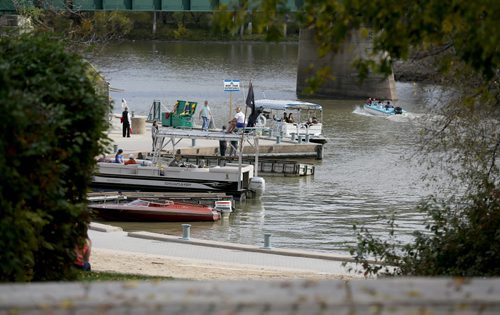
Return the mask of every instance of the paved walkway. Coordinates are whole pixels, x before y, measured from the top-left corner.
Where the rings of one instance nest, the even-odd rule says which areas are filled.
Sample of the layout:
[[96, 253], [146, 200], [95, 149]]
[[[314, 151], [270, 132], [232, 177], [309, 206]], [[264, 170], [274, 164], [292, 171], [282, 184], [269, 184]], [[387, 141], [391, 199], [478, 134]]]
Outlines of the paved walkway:
[[183, 240], [181, 236], [172, 236], [147, 232], [125, 232], [118, 228], [93, 222], [89, 231], [89, 236], [93, 242], [93, 247], [99, 248], [165, 256], [170, 257], [206, 260], [222, 263], [276, 268], [293, 269], [300, 271], [316, 272], [351, 276], [342, 265], [343, 261], [350, 260], [347, 256], [332, 255], [316, 252], [310, 252], [275, 248], [267, 249], [260, 247], [247, 245], [195, 239]]

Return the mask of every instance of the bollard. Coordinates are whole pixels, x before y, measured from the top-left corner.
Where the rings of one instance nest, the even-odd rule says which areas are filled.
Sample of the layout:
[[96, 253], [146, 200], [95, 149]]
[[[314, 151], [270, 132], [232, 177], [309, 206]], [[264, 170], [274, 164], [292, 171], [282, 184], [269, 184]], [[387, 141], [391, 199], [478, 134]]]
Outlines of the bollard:
[[191, 139], [192, 141], [192, 147], [195, 147], [196, 145], [196, 139]]
[[278, 136], [276, 138], [276, 143], [279, 144], [280, 144], [281, 140], [281, 138], [282, 137]]
[[309, 133], [308, 135], [307, 133], [305, 136], [305, 142], [308, 143], [309, 143], [310, 137]]
[[265, 234], [264, 235], [264, 248], [267, 249], [271, 249], [270, 240], [270, 238], [272, 234], [268, 233], [267, 233]]
[[117, 153], [118, 149], [118, 145], [114, 144], [116, 145], [113, 145], [113, 153]]
[[183, 234], [182, 239], [185, 240], [190, 240], [190, 229], [191, 225], [189, 224], [182, 224], [183, 230]]

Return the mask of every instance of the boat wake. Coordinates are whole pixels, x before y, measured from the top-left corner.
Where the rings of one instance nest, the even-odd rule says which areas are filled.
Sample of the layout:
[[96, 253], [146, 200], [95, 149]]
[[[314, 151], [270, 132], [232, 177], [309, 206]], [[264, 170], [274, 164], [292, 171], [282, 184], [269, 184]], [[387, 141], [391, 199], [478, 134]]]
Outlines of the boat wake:
[[358, 105], [358, 107], [357, 105], [353, 111], [354, 114], [356, 114], [364, 116], [375, 116], [370, 113], [366, 112], [363, 108], [363, 107]]
[[395, 115], [384, 117], [385, 118], [392, 121], [399, 122], [407, 122], [412, 121], [419, 118], [422, 115], [413, 113], [407, 112], [404, 113], [399, 115]]

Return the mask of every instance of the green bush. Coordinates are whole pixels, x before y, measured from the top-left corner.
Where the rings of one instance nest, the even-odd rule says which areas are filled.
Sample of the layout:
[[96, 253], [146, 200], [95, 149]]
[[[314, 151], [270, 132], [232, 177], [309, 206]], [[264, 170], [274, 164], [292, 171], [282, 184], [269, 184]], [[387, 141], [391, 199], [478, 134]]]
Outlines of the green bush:
[[40, 281], [72, 279], [76, 276], [73, 266], [75, 244], [81, 242], [86, 232], [89, 216], [86, 206], [86, 194], [95, 163], [94, 157], [101, 153], [100, 139], [106, 138], [107, 122], [105, 118], [109, 110], [108, 99], [96, 90], [96, 76], [89, 65], [76, 55], [65, 52], [62, 45], [45, 37], [24, 36], [16, 38], [0, 38], [0, 108], [2, 116], [0, 147], [0, 275], [0, 281]]

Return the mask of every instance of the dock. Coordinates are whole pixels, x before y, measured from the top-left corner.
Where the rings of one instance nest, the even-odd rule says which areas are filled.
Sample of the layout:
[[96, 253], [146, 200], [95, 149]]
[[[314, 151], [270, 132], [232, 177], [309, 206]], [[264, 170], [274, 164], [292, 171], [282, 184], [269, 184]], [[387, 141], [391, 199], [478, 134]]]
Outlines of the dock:
[[[241, 140], [241, 134], [226, 134], [217, 130], [212, 130], [207, 132], [199, 129], [179, 129], [167, 127], [160, 127], [160, 135], [169, 141], [174, 141], [175, 146], [168, 145], [161, 149], [161, 155], [167, 157], [178, 155], [187, 157], [192, 156], [220, 157], [219, 146], [219, 140], [233, 141], [237, 141]], [[308, 142], [305, 138], [297, 139], [278, 137], [271, 137], [263, 135], [258, 137], [258, 152], [260, 160], [277, 160], [281, 159], [289, 161], [292, 160], [308, 159], [323, 160], [323, 144], [319, 143]], [[108, 135], [112, 141], [110, 151], [113, 155], [119, 147], [124, 151], [124, 157], [131, 153], [137, 156], [139, 152], [146, 157], [151, 155], [152, 149], [151, 125], [148, 123], [143, 132], [139, 134], [132, 134], [130, 138], [124, 138], [121, 134], [121, 125], [118, 117], [114, 117]], [[250, 145], [246, 142], [243, 147], [242, 153], [242, 157], [248, 159], [253, 159], [257, 151], [257, 147]]]
[[195, 129], [161, 127], [157, 135], [157, 146], [160, 152], [172, 155], [191, 155], [220, 156], [219, 147], [219, 141], [243, 141], [242, 157], [252, 157], [257, 154], [262, 158], [268, 157], [273, 158], [313, 158], [321, 161], [323, 155], [322, 144], [309, 142], [302, 138], [298, 141], [293, 139], [293, 137], [287, 138], [262, 136], [263, 130], [258, 130], [254, 128], [249, 128], [239, 133], [227, 133], [217, 130], [212, 130], [206, 131]]
[[[241, 163], [254, 165], [256, 174], [271, 176], [308, 176], [314, 174], [314, 165], [302, 163], [291, 160], [279, 160], [276, 158], [293, 156], [303, 158], [322, 159], [322, 144], [297, 142], [293, 140], [283, 141], [278, 137], [275, 144], [269, 137], [262, 137], [263, 130], [251, 129], [238, 133], [227, 133], [220, 131], [206, 131], [191, 129], [161, 128], [157, 135], [156, 146], [152, 156], [153, 162], [174, 157], [180, 158], [185, 162], [197, 165], [212, 166], [224, 166], [237, 160]], [[219, 147], [219, 141], [229, 142], [228, 146], [237, 145], [228, 149], [229, 156], [222, 156]], [[188, 138], [191, 142], [191, 147], [177, 148], [178, 144]], [[208, 146], [206, 141], [215, 141], [216, 147]], [[199, 147], [197, 142], [204, 141], [205, 146]]]
[[[315, 164], [305, 163], [295, 160], [271, 159], [261, 159], [258, 163], [257, 171], [260, 176], [284, 176], [288, 177], [299, 176], [309, 176], [315, 174]], [[235, 159], [234, 157], [213, 156], [195, 155], [180, 155], [183, 162], [192, 163], [198, 165], [216, 166], [217, 165], [222, 166], [228, 163], [233, 163]], [[255, 162], [253, 158], [249, 157], [244, 157], [242, 160], [244, 164], [251, 164], [255, 166]]]

